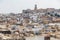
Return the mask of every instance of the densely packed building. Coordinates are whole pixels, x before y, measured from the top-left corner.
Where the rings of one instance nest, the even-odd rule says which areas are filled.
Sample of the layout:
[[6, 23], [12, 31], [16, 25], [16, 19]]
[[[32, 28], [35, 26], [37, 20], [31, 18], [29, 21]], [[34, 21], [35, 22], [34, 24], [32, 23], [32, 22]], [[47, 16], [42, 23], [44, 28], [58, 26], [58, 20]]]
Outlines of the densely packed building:
[[60, 38], [60, 32], [59, 34], [60, 30], [60, 9], [49, 8], [45, 9], [37, 9], [37, 5], [36, 4], [34, 10], [29, 9], [25, 10], [22, 11], [22, 13], [18, 13], [18, 14], [11, 13], [6, 15], [7, 14], [0, 14], [0, 33], [1, 35], [0, 36], [4, 38], [2, 39], [6, 38], [4, 39], [13, 38], [18, 38], [22, 37], [22, 38], [30, 36], [40, 35], [41, 33], [41, 35], [46, 34], [48, 34], [53, 37]]

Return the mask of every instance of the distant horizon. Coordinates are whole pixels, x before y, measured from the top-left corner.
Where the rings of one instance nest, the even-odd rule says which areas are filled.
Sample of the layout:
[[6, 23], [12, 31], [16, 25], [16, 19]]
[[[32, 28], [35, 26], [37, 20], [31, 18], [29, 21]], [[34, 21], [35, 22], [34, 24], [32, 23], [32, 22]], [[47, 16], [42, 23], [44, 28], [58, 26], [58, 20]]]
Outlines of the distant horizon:
[[41, 7], [42, 9], [51, 8], [60, 9], [60, 0], [0, 0], [0, 13], [5, 13], [3, 14], [8, 13], [21, 13], [23, 11], [21, 10], [30, 9], [34, 9], [34, 5], [37, 4], [39, 10]]
[[[0, 12], [0, 14], [5, 14], [9, 13], [8, 14], [12, 13], [16, 14], [16, 12], [9, 12], [6, 13]], [[22, 13], [23, 10], [28, 10], [26, 9], [22, 9], [21, 12], [17, 12], [18, 13]], [[50, 9], [48, 8], [37, 8], [40, 9]], [[33, 10], [35, 9], [31, 9], [29, 10]], [[53, 8], [56, 9], [58, 8]], [[58, 9], [60, 9], [59, 7]]]

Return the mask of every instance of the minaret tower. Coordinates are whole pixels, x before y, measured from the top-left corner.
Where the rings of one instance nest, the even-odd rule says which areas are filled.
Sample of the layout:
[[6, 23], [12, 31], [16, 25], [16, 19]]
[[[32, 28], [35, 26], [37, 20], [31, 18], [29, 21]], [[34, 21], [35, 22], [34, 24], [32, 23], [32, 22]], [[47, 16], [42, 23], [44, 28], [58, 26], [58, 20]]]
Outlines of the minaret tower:
[[35, 4], [34, 10], [37, 10], [37, 4]]

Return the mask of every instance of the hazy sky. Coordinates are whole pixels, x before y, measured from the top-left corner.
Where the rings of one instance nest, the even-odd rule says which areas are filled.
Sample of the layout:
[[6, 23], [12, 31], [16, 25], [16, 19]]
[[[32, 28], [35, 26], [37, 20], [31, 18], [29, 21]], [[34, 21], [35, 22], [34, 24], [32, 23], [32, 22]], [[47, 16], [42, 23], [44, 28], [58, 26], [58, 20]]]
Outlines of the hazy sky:
[[39, 5], [38, 6], [38, 8], [60, 8], [60, 0], [0, 0], [0, 13], [8, 13], [12, 12], [17, 13], [21, 12], [23, 9], [33, 9], [35, 4]]

